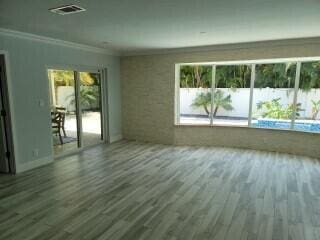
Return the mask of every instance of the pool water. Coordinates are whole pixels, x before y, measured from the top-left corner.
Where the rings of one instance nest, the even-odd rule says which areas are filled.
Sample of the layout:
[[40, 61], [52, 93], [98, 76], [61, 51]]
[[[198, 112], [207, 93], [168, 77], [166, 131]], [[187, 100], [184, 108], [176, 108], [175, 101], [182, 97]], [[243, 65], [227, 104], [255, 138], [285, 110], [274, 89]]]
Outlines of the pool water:
[[[291, 123], [287, 121], [274, 120], [268, 119], [258, 119], [257, 122], [251, 124], [254, 127], [268, 128], [283, 129], [290, 129], [290, 127]], [[316, 132], [320, 133], [320, 123], [310, 122], [295, 122], [294, 129], [297, 130], [303, 131]]]

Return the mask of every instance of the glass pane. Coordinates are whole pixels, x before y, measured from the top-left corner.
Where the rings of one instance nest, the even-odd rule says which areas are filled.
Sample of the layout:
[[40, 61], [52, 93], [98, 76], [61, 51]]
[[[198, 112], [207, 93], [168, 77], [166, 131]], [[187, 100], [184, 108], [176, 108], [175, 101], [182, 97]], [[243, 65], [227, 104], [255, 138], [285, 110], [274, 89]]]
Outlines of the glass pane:
[[212, 66], [197, 66], [192, 65], [188, 66], [181, 66], [180, 71], [180, 124], [210, 124], [211, 98], [211, 90], [212, 70]]
[[316, 132], [320, 133], [320, 70], [320, 61], [315, 62], [308, 62], [302, 63], [300, 76], [299, 87], [297, 98], [296, 118], [295, 122], [294, 129], [304, 131]]
[[253, 112], [252, 127], [283, 129], [291, 129], [291, 122], [293, 111], [293, 107], [294, 89], [295, 79], [296, 63], [278, 63], [276, 64], [262, 64], [256, 65], [256, 75], [253, 92], [253, 107], [252, 105]]
[[82, 131], [83, 145], [86, 146], [94, 144], [101, 142], [103, 138], [102, 134], [101, 115], [101, 85], [100, 74], [94, 73], [84, 72], [80, 72], [80, 108], [82, 112]]
[[78, 148], [77, 118], [76, 114], [75, 93], [75, 84], [74, 73], [73, 71], [53, 70], [48, 70], [50, 85], [51, 116], [52, 122], [52, 128], [54, 149], [54, 153], [58, 154], [62, 152]]
[[216, 66], [215, 86], [213, 113], [213, 125], [228, 125], [247, 126], [248, 124], [250, 89], [251, 69], [250, 65], [228, 65], [224, 66]]

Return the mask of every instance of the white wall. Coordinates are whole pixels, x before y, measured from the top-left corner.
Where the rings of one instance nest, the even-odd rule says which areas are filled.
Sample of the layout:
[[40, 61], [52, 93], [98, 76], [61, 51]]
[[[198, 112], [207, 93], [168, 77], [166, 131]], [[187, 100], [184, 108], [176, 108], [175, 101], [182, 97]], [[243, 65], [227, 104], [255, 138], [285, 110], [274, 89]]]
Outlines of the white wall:
[[[119, 57], [102, 54], [86, 50], [82, 50], [71, 47], [64, 46], [12, 36], [0, 33], [0, 50], [8, 51], [9, 59], [11, 80], [12, 110], [14, 119], [13, 121], [17, 170], [22, 171], [52, 161], [51, 131], [49, 97], [49, 82], [47, 76], [47, 66], [76, 66], [108, 68], [108, 97], [109, 133], [111, 137], [121, 135], [121, 112], [120, 79]], [[39, 150], [39, 155], [34, 157], [33, 153], [34, 148]], [[39, 103], [40, 100], [44, 102], [44, 106], [40, 108]]]
[[[223, 116], [242, 117], [248, 117], [249, 107], [249, 103], [250, 89], [238, 89], [234, 90], [223, 88], [219, 88], [224, 94], [224, 96], [231, 95], [233, 110], [231, 111], [227, 111], [221, 108], [218, 109], [217, 115]], [[288, 104], [292, 104], [293, 100], [294, 93], [293, 89], [285, 89], [287, 88], [279, 89], [266, 88], [262, 89], [254, 89], [253, 96], [253, 113], [255, 114], [257, 111], [257, 104], [261, 101], [271, 101], [269, 100], [280, 98], [280, 102], [283, 106], [287, 106]], [[205, 93], [211, 90], [206, 89], [196, 88], [180, 88], [180, 114], [206, 114], [203, 108], [195, 108], [191, 106], [193, 101], [199, 93]], [[300, 111], [300, 118], [311, 118], [312, 114], [312, 105], [311, 100], [320, 100], [320, 89], [311, 89], [310, 91], [306, 91], [298, 90], [298, 96], [297, 103], [301, 103], [301, 106], [304, 111]]]

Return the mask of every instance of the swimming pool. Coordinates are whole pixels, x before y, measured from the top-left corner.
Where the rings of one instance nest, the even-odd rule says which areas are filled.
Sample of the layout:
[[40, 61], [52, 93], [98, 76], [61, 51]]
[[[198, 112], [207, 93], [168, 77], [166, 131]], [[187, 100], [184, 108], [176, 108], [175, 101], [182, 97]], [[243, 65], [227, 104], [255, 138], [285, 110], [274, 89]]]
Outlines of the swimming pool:
[[[290, 129], [291, 122], [289, 121], [284, 120], [264, 119], [259, 119], [255, 121], [253, 121], [252, 126], [255, 127], [267, 128], [284, 129]], [[320, 133], [320, 122], [316, 122], [307, 120], [305, 121], [299, 120], [295, 122], [294, 129], [297, 130], [303, 131], [314, 132]]]

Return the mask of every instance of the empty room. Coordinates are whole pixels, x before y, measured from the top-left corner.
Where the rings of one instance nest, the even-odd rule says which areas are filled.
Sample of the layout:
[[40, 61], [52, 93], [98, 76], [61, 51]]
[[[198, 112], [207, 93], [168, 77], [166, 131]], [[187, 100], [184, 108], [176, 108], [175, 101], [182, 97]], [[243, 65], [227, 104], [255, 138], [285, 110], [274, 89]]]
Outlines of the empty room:
[[320, 0], [292, 1], [208, 0], [32, 0], [0, 0], [0, 240], [27, 240], [320, 240]]

